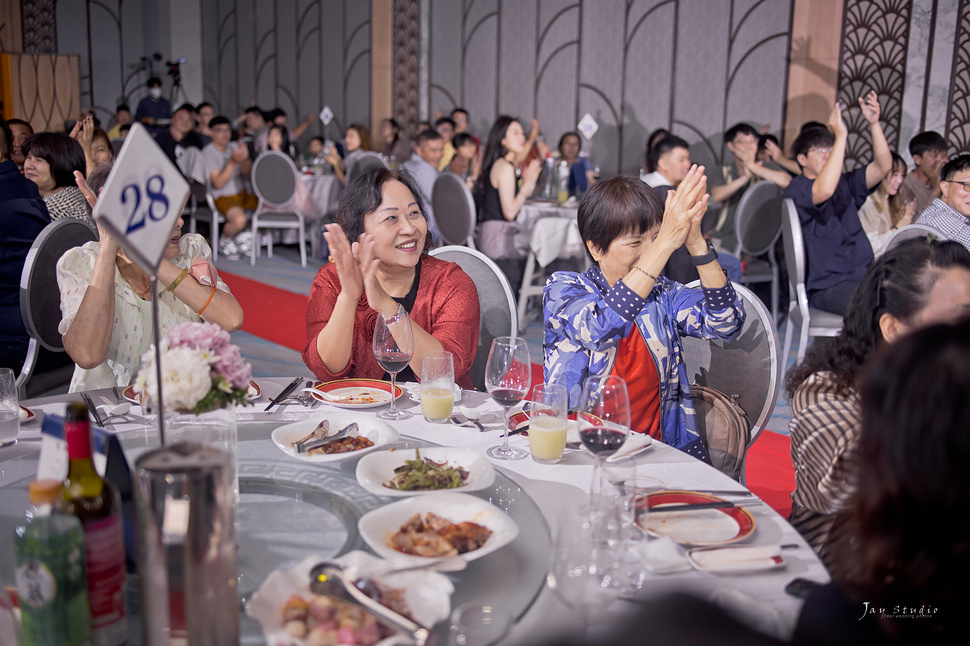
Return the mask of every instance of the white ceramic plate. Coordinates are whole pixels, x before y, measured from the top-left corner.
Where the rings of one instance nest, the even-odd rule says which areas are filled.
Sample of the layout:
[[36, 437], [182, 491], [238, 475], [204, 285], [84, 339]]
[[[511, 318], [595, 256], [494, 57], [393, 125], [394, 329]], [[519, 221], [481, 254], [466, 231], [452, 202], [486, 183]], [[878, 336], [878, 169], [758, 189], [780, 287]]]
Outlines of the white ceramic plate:
[[518, 526], [507, 514], [497, 507], [477, 497], [463, 493], [436, 492], [425, 495], [403, 499], [371, 511], [360, 518], [358, 528], [361, 537], [378, 555], [395, 562], [409, 562], [420, 563], [427, 558], [399, 552], [390, 546], [389, 540], [413, 514], [430, 512], [454, 523], [470, 521], [491, 529], [493, 533], [481, 548], [461, 555], [467, 562], [479, 559], [499, 549], [514, 540], [518, 533]]
[[[415, 451], [411, 449], [392, 449], [385, 451], [374, 452], [362, 458], [357, 464], [356, 475], [358, 483], [368, 492], [383, 496], [396, 497], [426, 496], [437, 490], [419, 491], [408, 491], [389, 488], [383, 485], [394, 477], [394, 469], [415, 458]], [[482, 490], [492, 485], [495, 477], [495, 471], [488, 459], [482, 453], [466, 448], [436, 447], [420, 448], [420, 458], [427, 458], [439, 464], [445, 462], [451, 467], [460, 467], [469, 473], [464, 485], [458, 488], [436, 491], [455, 492], [466, 492]]]
[[20, 405], [19, 408], [19, 415], [20, 423], [26, 423], [31, 421], [36, 418], [36, 414], [30, 409], [24, 406]]
[[[334, 462], [357, 457], [397, 440], [400, 435], [385, 422], [371, 415], [347, 412], [345, 413], [328, 413], [316, 416], [309, 419], [281, 426], [272, 432], [271, 437], [279, 449], [288, 455], [304, 461], [321, 463]], [[329, 420], [332, 429], [340, 430], [353, 422], [358, 423], [358, 433], [374, 442], [374, 446], [356, 451], [336, 454], [298, 454], [291, 444], [306, 436], [325, 419]]]
[[[267, 577], [247, 605], [247, 614], [259, 622], [267, 639], [267, 643], [277, 645], [304, 645], [305, 641], [292, 637], [285, 631], [282, 619], [283, 607], [291, 595], [296, 594], [309, 598], [309, 573], [316, 564], [324, 560], [332, 560], [342, 565], [351, 577], [355, 578], [389, 566], [388, 562], [362, 551], [352, 551], [338, 558], [330, 559], [314, 556], [308, 557], [295, 566], [278, 568]], [[450, 599], [454, 590], [453, 583], [444, 575], [435, 571], [423, 570], [378, 577], [384, 584], [405, 589], [405, 600], [415, 619], [424, 625], [431, 626], [447, 618], [450, 612]]]
[[[349, 401], [341, 402], [330, 401], [315, 392], [310, 393], [314, 398], [331, 406], [347, 409], [361, 409], [377, 407], [389, 404], [391, 400], [390, 387], [390, 382], [372, 379], [341, 379], [315, 385], [314, 390], [326, 393], [333, 397], [360, 399], [360, 402]], [[400, 398], [405, 393], [401, 385], [395, 385], [395, 399]]]

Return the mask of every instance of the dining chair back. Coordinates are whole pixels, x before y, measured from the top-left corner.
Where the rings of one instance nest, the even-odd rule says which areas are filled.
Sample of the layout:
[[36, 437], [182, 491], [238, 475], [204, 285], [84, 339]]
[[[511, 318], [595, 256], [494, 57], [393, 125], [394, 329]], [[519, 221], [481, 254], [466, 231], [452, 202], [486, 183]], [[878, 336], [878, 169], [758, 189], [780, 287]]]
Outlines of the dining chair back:
[[947, 237], [941, 232], [930, 225], [914, 223], [900, 228], [892, 234], [885, 244], [883, 254], [901, 243], [907, 240], [919, 238], [925, 238], [931, 240], [943, 240]]
[[503, 272], [493, 261], [479, 251], [462, 246], [451, 245], [433, 249], [429, 255], [458, 264], [474, 283], [477, 289], [480, 306], [480, 326], [478, 346], [470, 374], [473, 385], [477, 390], [485, 391], [484, 379], [486, 363], [493, 339], [500, 336], [518, 336], [518, 331], [513, 293]]
[[474, 230], [476, 219], [476, 208], [470, 191], [461, 177], [451, 172], [442, 172], [433, 184], [431, 202], [442, 244], [449, 245], [464, 245], [474, 249]]
[[[759, 298], [747, 287], [735, 283], [735, 289], [745, 310], [745, 320], [740, 333], [733, 341], [708, 340], [691, 337], [682, 337], [685, 364], [690, 383], [716, 389], [735, 401], [746, 414], [749, 426], [748, 441], [738, 447], [742, 454], [734, 456], [743, 462], [747, 451], [767, 426], [777, 401], [778, 387], [783, 366], [778, 337], [772, 315]], [[695, 281], [686, 286], [696, 288], [701, 284]], [[740, 482], [744, 482], [743, 466], [740, 472]]]
[[782, 234], [785, 252], [785, 260], [789, 278], [790, 301], [783, 353], [783, 361], [787, 362], [795, 327], [799, 326], [800, 332], [797, 362], [803, 357], [810, 337], [822, 336], [835, 337], [842, 328], [842, 316], [814, 308], [809, 306], [805, 284], [806, 266], [806, 256], [802, 231], [796, 207], [790, 197], [782, 200]]
[[[775, 245], [781, 234], [782, 220], [782, 211], [781, 207], [782, 193], [780, 188], [772, 182], [764, 180], [755, 183], [746, 190], [739, 201], [735, 216], [735, 231], [738, 242], [734, 255], [740, 258], [742, 253], [755, 258], [746, 263], [741, 283], [747, 285], [751, 284], [769, 282], [771, 286], [771, 307], [772, 315], [777, 321], [779, 296], [780, 270], [775, 254]], [[767, 254], [767, 260], [759, 259]]]
[[88, 224], [75, 218], [63, 218], [53, 222], [42, 230], [32, 245], [25, 260], [20, 282], [20, 312], [30, 339], [26, 359], [17, 380], [17, 386], [22, 396], [26, 396], [28, 381], [45, 379], [45, 391], [69, 382], [74, 371], [73, 363], [46, 375], [35, 374], [38, 357], [42, 349], [54, 353], [64, 353], [63, 339], [58, 329], [62, 316], [60, 305], [60, 294], [56, 277], [56, 264], [66, 251], [98, 239], [96, 231]]
[[219, 243], [219, 226], [226, 221], [216, 207], [212, 196], [209, 192], [207, 185], [194, 180], [189, 180], [190, 195], [183, 213], [183, 217], [188, 220], [190, 233], [197, 233], [197, 225], [199, 221], [208, 223], [210, 235], [209, 234], [213, 263], [218, 263]]
[[388, 165], [381, 155], [375, 152], [367, 151], [360, 154], [356, 159], [346, 170], [346, 180], [347, 186], [359, 176], [371, 169], [376, 168], [388, 168]]
[[[306, 216], [299, 208], [295, 199], [299, 178], [295, 163], [287, 156], [281, 152], [269, 151], [259, 155], [253, 165], [251, 175], [252, 186], [260, 202], [251, 219], [252, 234], [251, 265], [254, 265], [261, 246], [260, 230], [287, 229], [296, 229], [298, 233], [302, 267], [306, 267]], [[273, 235], [267, 235], [267, 255], [271, 258], [273, 254]]]

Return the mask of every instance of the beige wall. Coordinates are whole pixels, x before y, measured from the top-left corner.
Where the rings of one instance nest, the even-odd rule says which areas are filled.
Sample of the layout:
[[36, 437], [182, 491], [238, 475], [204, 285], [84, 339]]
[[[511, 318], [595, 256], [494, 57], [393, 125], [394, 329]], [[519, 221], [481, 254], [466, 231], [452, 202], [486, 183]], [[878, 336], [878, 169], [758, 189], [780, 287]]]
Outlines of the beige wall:
[[0, 54], [0, 89], [5, 118], [20, 118], [30, 122], [35, 132], [50, 130], [63, 130], [65, 120], [77, 118], [80, 111], [80, 90], [79, 57], [74, 55], [5, 54]]
[[372, 0], [371, 15], [371, 98], [370, 123], [372, 144], [376, 146], [379, 135], [379, 124], [385, 118], [392, 117], [393, 43], [393, 0]]

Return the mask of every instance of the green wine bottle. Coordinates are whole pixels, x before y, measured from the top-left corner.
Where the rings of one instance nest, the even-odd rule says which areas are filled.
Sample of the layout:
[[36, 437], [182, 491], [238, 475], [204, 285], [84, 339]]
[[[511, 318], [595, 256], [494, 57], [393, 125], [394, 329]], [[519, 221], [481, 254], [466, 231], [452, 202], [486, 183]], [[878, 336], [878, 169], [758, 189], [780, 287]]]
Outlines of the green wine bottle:
[[116, 488], [98, 474], [92, 460], [92, 440], [87, 407], [82, 402], [68, 405], [64, 429], [69, 461], [68, 475], [63, 484], [63, 498], [65, 505], [81, 522], [84, 530], [87, 573], [87, 586], [94, 646], [114, 646], [124, 643], [127, 638], [127, 622], [125, 608], [125, 553], [120, 498]]

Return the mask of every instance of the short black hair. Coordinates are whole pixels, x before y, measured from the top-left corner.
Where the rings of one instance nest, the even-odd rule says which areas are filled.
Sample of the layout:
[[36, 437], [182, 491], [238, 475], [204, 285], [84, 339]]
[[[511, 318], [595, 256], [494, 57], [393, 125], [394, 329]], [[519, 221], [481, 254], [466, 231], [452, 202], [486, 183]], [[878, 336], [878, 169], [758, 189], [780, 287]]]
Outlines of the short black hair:
[[196, 112], [195, 106], [189, 103], [183, 103], [174, 110], [172, 112], [173, 116], [177, 112], [184, 110], [188, 110], [193, 116]]
[[776, 136], [770, 134], [759, 135], [758, 150], [760, 151], [766, 149], [766, 145], [769, 141], [780, 147], [780, 143]]
[[119, 132], [126, 132], [130, 131], [131, 127], [131, 124], [122, 124], [124, 125], [119, 126]]
[[587, 255], [593, 259], [586, 242], [591, 242], [599, 251], [606, 251], [614, 240], [629, 233], [640, 235], [661, 224], [665, 206], [655, 191], [639, 178], [621, 175], [606, 181], [596, 183], [584, 193], [578, 208], [577, 224]]
[[827, 129], [826, 124], [818, 121], [808, 121], [803, 124], [800, 129], [800, 133], [810, 129], [817, 128]]
[[948, 161], [941, 169], [941, 180], [946, 181], [951, 181], [956, 174], [963, 171], [970, 170], [970, 154], [962, 154]]
[[130, 113], [130, 109], [128, 105], [129, 104], [123, 103], [116, 105], [116, 109], [115, 111], [116, 113], [122, 111], [122, 110], [127, 111]]
[[912, 157], [921, 156], [927, 152], [934, 151], [946, 151], [946, 142], [940, 134], [934, 131], [926, 131], [917, 134], [909, 141], [909, 151]]
[[13, 135], [6, 121], [0, 118], [0, 159], [9, 159], [13, 145]]
[[250, 106], [245, 109], [245, 114], [254, 113], [258, 113], [261, 117], [265, 118], [266, 114], [257, 106]]
[[11, 118], [6, 121], [8, 127], [12, 125], [18, 125], [25, 126], [29, 131], [31, 135], [35, 134], [33, 128], [30, 123], [22, 119], [16, 118]]
[[74, 171], [86, 172], [86, 162], [83, 149], [77, 141], [64, 133], [58, 132], [41, 132], [31, 136], [23, 143], [22, 148], [25, 157], [29, 154], [42, 158], [49, 164], [52, 177], [55, 183], [55, 188], [61, 188], [75, 185]]
[[689, 144], [683, 139], [675, 135], [669, 134], [661, 139], [654, 145], [650, 151], [649, 157], [652, 162], [655, 170], [657, 164], [662, 156], [676, 148], [683, 148], [689, 150]]
[[[399, 181], [410, 191], [418, 208], [426, 219], [427, 217], [421, 194], [414, 179], [410, 173], [400, 168], [392, 170], [381, 167], [376, 167], [362, 173], [349, 183], [341, 195], [336, 212], [336, 218], [348, 239], [352, 243], [357, 241], [364, 232], [364, 219], [366, 215], [375, 211], [380, 205], [383, 199], [382, 188], [385, 183], [392, 181]], [[433, 240], [429, 226], [426, 236], [423, 253], [428, 253], [432, 246]]]
[[734, 125], [724, 133], [724, 144], [732, 143], [738, 134], [746, 134], [758, 138], [759, 134], [751, 125], [742, 122]]
[[209, 122], [209, 128], [210, 130], [215, 127], [221, 125], [229, 125], [231, 129], [232, 124], [228, 118], [222, 115], [219, 115], [212, 118]]
[[280, 116], [287, 116], [285, 111], [281, 107], [276, 107], [265, 114], [266, 121], [275, 121], [276, 118]]
[[198, 104], [195, 108], [197, 112], [201, 111], [204, 107], [209, 107], [214, 109], [214, 107], [211, 103], [207, 102], [203, 102]]
[[456, 150], [461, 147], [469, 143], [474, 144], [475, 140], [473, 136], [467, 133], [458, 133], [454, 138], [452, 142], [453, 146]]
[[560, 138], [557, 146], [557, 150], [561, 151], [563, 145], [565, 140], [569, 136], [574, 136], [578, 138], [580, 149], [582, 149], [582, 139], [577, 131], [566, 131]]
[[146, 85], [148, 88], [152, 88], [156, 86], [161, 86], [162, 82], [160, 78], [153, 76], [148, 78]]
[[465, 108], [461, 107], [456, 107], [451, 110], [450, 114], [452, 118], [453, 118], [455, 114], [460, 112], [464, 114], [469, 117], [469, 113]]
[[812, 126], [812, 127], [803, 127], [800, 133], [792, 144], [791, 149], [792, 157], [797, 160], [798, 155], [807, 155], [808, 151], [815, 147], [820, 145], [830, 147], [835, 143], [835, 135], [825, 127]]
[[455, 121], [449, 117], [442, 117], [438, 119], [434, 123], [435, 128], [445, 124], [450, 125], [454, 130], [455, 125]]
[[326, 144], [324, 137], [320, 136], [315, 136], [310, 139], [310, 141], [314, 141], [314, 140], [318, 141], [322, 144]]
[[419, 133], [414, 140], [414, 145], [419, 146], [429, 141], [444, 139], [443, 138], [440, 133], [432, 129], [428, 129]]

